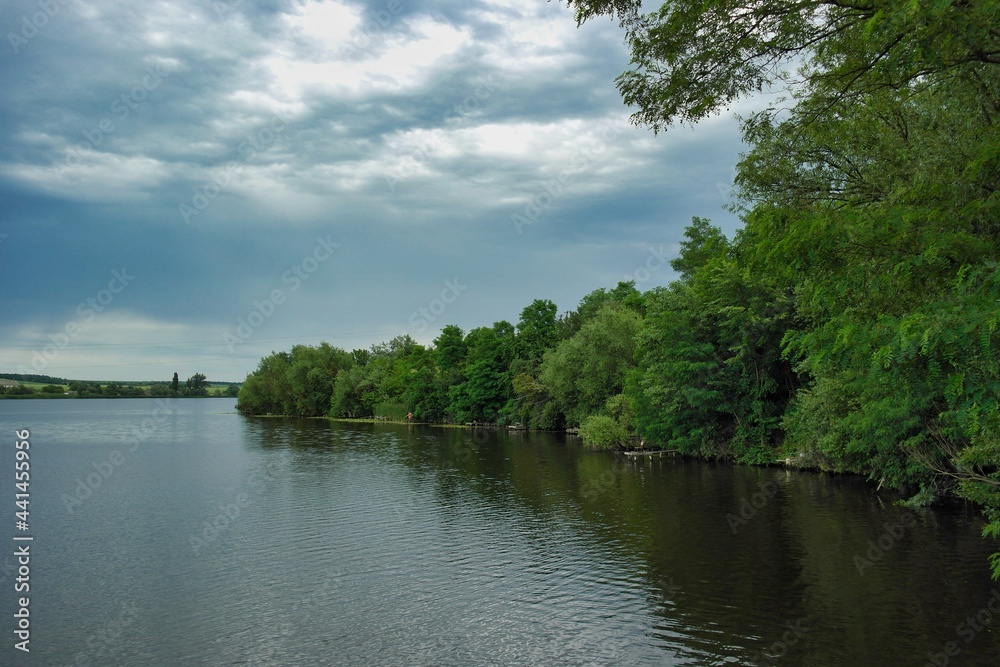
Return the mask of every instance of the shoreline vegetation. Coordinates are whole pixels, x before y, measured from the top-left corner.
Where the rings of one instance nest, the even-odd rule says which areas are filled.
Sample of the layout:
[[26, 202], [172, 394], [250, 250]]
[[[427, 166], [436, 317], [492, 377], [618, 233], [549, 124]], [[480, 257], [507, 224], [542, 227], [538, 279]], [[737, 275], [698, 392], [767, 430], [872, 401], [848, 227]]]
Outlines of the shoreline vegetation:
[[163, 382], [142, 382], [92, 381], [70, 380], [43, 375], [8, 374], [0, 376], [0, 399], [65, 399], [88, 398], [194, 398], [237, 397], [240, 384], [232, 383], [211, 382], [203, 374], [197, 373], [182, 384], [175, 372], [172, 380]]
[[[628, 450], [638, 444], [713, 459], [760, 465], [789, 457], [818, 470], [864, 474], [881, 489], [895, 489], [914, 507], [952, 496], [975, 502], [986, 516], [985, 538], [1000, 538], [1000, 132], [1000, 32], [994, 29], [997, 3], [786, 3], [774, 1], [717, 3], [667, 2], [648, 15], [640, 2], [569, 0], [579, 23], [608, 16], [619, 21], [632, 52], [631, 68], [615, 80], [635, 122], [657, 132], [696, 123], [759, 91], [784, 91], [770, 106], [740, 118], [746, 149], [736, 167], [730, 206], [743, 224], [731, 237], [702, 217], [693, 219], [677, 249], [660, 249], [624, 283], [586, 295], [576, 309], [559, 315], [553, 302], [536, 298], [515, 324], [501, 321], [466, 332], [449, 324], [428, 347], [404, 335], [366, 350], [300, 346], [265, 357], [239, 390], [238, 408], [242, 413], [404, 418], [459, 423], [478, 421], [545, 429], [577, 428], [585, 445]], [[676, 281], [640, 291], [669, 253]], [[536, 222], [538, 204], [511, 218], [517, 231]], [[991, 557], [993, 576], [1000, 578], [999, 551]]]

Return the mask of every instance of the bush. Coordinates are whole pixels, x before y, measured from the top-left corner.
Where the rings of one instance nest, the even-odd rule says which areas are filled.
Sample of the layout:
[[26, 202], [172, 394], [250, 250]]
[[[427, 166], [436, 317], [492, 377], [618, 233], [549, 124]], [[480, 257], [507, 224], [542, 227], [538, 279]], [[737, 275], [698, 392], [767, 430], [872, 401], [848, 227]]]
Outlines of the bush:
[[381, 417], [394, 421], [405, 421], [408, 411], [406, 405], [402, 403], [390, 401], [386, 401], [377, 405], [375, 411], [375, 415]]
[[598, 449], [612, 449], [624, 446], [629, 440], [628, 430], [614, 418], [602, 415], [595, 415], [585, 418], [579, 429], [579, 434], [585, 445]]

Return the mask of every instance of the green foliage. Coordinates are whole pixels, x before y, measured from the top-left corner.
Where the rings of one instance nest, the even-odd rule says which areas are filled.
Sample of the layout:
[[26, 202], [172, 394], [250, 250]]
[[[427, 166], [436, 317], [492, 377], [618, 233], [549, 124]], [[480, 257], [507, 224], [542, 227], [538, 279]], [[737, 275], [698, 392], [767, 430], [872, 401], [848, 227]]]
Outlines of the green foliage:
[[279, 414], [305, 416], [317, 416], [326, 414], [330, 408], [331, 398], [336, 377], [340, 369], [350, 367], [354, 362], [350, 354], [325, 342], [316, 347], [299, 345], [293, 347], [291, 353], [273, 353], [261, 361], [256, 371], [248, 375], [239, 391], [237, 409], [248, 414]]
[[606, 306], [614, 304], [625, 308], [641, 316], [645, 311], [645, 301], [643, 295], [637, 290], [633, 281], [621, 281], [612, 291], [601, 288], [593, 291], [582, 298], [577, 309], [568, 313], [557, 323], [558, 339], [568, 339], [577, 333], [585, 323], [591, 320]]
[[[544, 429], [578, 424], [589, 447], [628, 447], [632, 431], [650, 443], [704, 456], [758, 463], [796, 452], [825, 469], [864, 473], [884, 485], [919, 490], [914, 503], [952, 492], [981, 504], [988, 521], [984, 535], [1000, 539], [1000, 194], [1000, 5], [995, 2], [867, 2], [760, 0], [670, 0], [645, 15], [639, 0], [569, 0], [581, 21], [606, 13], [619, 18], [632, 51], [632, 68], [617, 80], [626, 102], [639, 108], [633, 119], [657, 129], [706, 117], [746, 94], [790, 80], [783, 68], [797, 65], [791, 98], [742, 120], [748, 151], [739, 164], [736, 182], [744, 227], [732, 240], [703, 218], [693, 218], [672, 265], [680, 279], [642, 295], [630, 281], [586, 294], [577, 309], [560, 315], [551, 301], [537, 300], [523, 310], [516, 328], [505, 321], [468, 332], [447, 325], [429, 350], [404, 335], [364, 352], [301, 347], [265, 358], [239, 391], [239, 408], [254, 413], [414, 416], [429, 420], [517, 422]], [[999, 553], [992, 558], [994, 573], [1000, 578]]]
[[[617, 80], [625, 101], [638, 107], [634, 119], [659, 131], [675, 122], [697, 121], [747, 94], [790, 79], [784, 67], [797, 63], [792, 99], [744, 120], [744, 139], [752, 147], [739, 166], [737, 180], [746, 227], [728, 259], [711, 250], [711, 230], [696, 221], [675, 265], [683, 281], [654, 300], [640, 344], [640, 369], [630, 378], [629, 393], [639, 430], [695, 452], [719, 451], [749, 460], [766, 456], [767, 445], [787, 430], [784, 447], [806, 452], [827, 468], [865, 472], [885, 485], [951, 490], [982, 505], [990, 523], [986, 533], [997, 537], [1000, 364], [998, 268], [1000, 153], [1000, 4], [994, 2], [787, 2], [783, 0], [669, 0], [647, 15], [637, 0], [570, 0], [580, 22], [604, 13], [618, 17], [632, 49], [632, 68]], [[797, 373], [782, 369], [779, 348]], [[1000, 554], [992, 562], [1000, 576]]]
[[622, 392], [627, 372], [635, 366], [634, 354], [636, 337], [641, 327], [641, 318], [632, 310], [612, 302], [607, 304], [582, 326], [574, 336], [561, 342], [544, 357], [538, 380], [566, 416], [567, 424], [578, 425], [589, 415], [599, 412], [609, 397]]
[[463, 370], [463, 381], [449, 388], [450, 410], [457, 422], [480, 421], [494, 423], [506, 422], [503, 410], [514, 396], [508, 369], [515, 356], [515, 329], [509, 322], [502, 321], [494, 324], [492, 328], [482, 327], [471, 330], [466, 338], [467, 356]]
[[781, 356], [780, 342], [791, 325], [792, 303], [777, 287], [742, 267], [743, 236], [735, 246], [705, 220], [696, 218], [686, 232], [680, 257], [673, 262], [683, 278], [666, 289], [654, 290], [648, 297], [646, 325], [639, 336], [638, 351], [639, 369], [630, 376], [626, 392], [633, 407], [637, 431], [645, 438], [682, 451], [749, 462], [765, 462], [772, 459], [781, 439], [780, 420], [797, 379]]
[[184, 391], [184, 395], [191, 396], [206, 396], [208, 383], [205, 375], [197, 372], [186, 381], [186, 390]]
[[379, 404], [375, 408], [375, 416], [394, 421], [405, 421], [408, 412], [406, 404], [399, 402], [387, 401]]
[[621, 448], [629, 442], [629, 434], [625, 427], [615, 418], [604, 415], [591, 415], [584, 420], [579, 429], [579, 434], [586, 446], [598, 449], [608, 449]]
[[946, 73], [964, 65], [999, 62], [998, 6], [992, 2], [869, 2], [761, 0], [668, 0], [657, 10], [643, 15], [640, 0], [568, 0], [580, 22], [606, 13], [619, 18], [632, 51], [632, 68], [616, 80], [626, 104], [639, 107], [633, 118], [660, 131], [675, 122], [694, 122], [725, 108], [743, 96], [792, 79], [784, 67], [798, 64], [794, 77], [815, 88], [823, 87], [827, 98], [841, 99], [887, 89], [900, 89], [933, 73]]
[[552, 301], [536, 299], [533, 303], [522, 310], [517, 328], [517, 356], [533, 364], [539, 363], [545, 351], [549, 349], [555, 342], [557, 338], [557, 307]]

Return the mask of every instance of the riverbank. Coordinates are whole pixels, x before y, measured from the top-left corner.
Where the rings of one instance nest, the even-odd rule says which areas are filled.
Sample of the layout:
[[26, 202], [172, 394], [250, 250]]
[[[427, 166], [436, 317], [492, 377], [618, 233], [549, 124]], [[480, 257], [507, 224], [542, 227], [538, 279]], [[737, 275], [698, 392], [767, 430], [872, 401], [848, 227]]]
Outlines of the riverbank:
[[178, 395], [170, 394], [162, 395], [158, 394], [154, 395], [88, 395], [54, 394], [37, 392], [32, 394], [0, 394], [0, 400], [34, 400], [38, 399], [47, 400], [98, 399], [155, 399], [159, 398], [180, 399], [231, 398], [236, 398], [225, 393], [213, 393], [205, 395]]

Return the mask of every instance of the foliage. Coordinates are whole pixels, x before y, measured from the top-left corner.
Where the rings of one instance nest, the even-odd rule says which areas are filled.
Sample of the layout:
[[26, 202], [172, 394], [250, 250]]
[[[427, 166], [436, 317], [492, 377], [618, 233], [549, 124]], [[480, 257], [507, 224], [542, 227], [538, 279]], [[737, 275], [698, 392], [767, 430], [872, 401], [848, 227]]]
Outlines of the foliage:
[[451, 387], [449, 393], [451, 410], [457, 422], [504, 422], [504, 408], [514, 395], [508, 369], [514, 358], [515, 340], [515, 329], [509, 322], [502, 321], [494, 324], [492, 328], [482, 327], [470, 331], [466, 338], [467, 355], [463, 371], [463, 381]]
[[[389, 404], [431, 420], [518, 422], [542, 429], [579, 424], [586, 443], [602, 447], [627, 446], [633, 432], [650, 443], [708, 457], [763, 463], [797, 452], [823, 469], [863, 473], [882, 485], [916, 493], [915, 501], [950, 492], [981, 504], [988, 523], [984, 534], [1000, 539], [1000, 95], [1000, 4], [993, 2], [889, 2], [885, 0], [669, 0], [647, 14], [638, 0], [569, 0], [581, 22], [606, 13], [618, 17], [632, 51], [632, 68], [617, 79], [625, 102], [638, 108], [633, 118], [657, 131], [677, 122], [694, 122], [753, 92], [785, 84], [787, 98], [742, 120], [748, 150], [739, 163], [736, 182], [743, 227], [731, 240], [704, 218], [694, 218], [671, 265], [679, 279], [642, 294], [629, 281], [585, 295], [576, 309], [560, 315], [551, 301], [537, 300], [523, 310], [516, 328], [505, 321], [464, 333], [456, 326], [445, 327], [431, 349], [403, 337], [332, 363], [305, 360], [303, 372], [291, 371], [304, 352], [271, 354], [239, 391], [241, 410], [293, 414], [328, 405], [331, 414], [369, 415]], [[991, 562], [1000, 578], [1000, 553]]]
[[612, 302], [603, 307], [570, 338], [561, 342], [543, 358], [539, 381], [556, 403], [570, 425], [578, 425], [589, 415], [599, 412], [609, 397], [621, 393], [624, 387], [626, 374], [635, 364], [634, 355], [636, 337], [641, 327], [641, 318], [633, 311]]
[[579, 434], [585, 445], [597, 449], [611, 449], [623, 447], [629, 440], [628, 430], [617, 420], [612, 417], [604, 415], [591, 415], [584, 420], [579, 429]]
[[354, 361], [350, 354], [325, 342], [316, 347], [301, 345], [294, 346], [290, 353], [273, 353], [261, 360], [256, 371], [248, 376], [239, 391], [237, 409], [247, 414], [278, 414], [304, 416], [318, 416], [326, 414], [329, 408], [335, 379], [340, 369], [353, 365]]
[[966, 65], [1000, 62], [1000, 33], [995, 29], [999, 14], [994, 2], [889, 2], [885, 0], [860, 0], [848, 3], [837, 0], [669, 0], [654, 11], [643, 14], [641, 0], [568, 0], [580, 22], [605, 14], [618, 17], [632, 51], [632, 68], [616, 80], [626, 104], [639, 106], [634, 118], [658, 131], [675, 122], [694, 122], [727, 107], [741, 97], [793, 79], [784, 67], [797, 63], [795, 77], [825, 89], [828, 97], [863, 96], [879, 90], [902, 88], [920, 78]]

